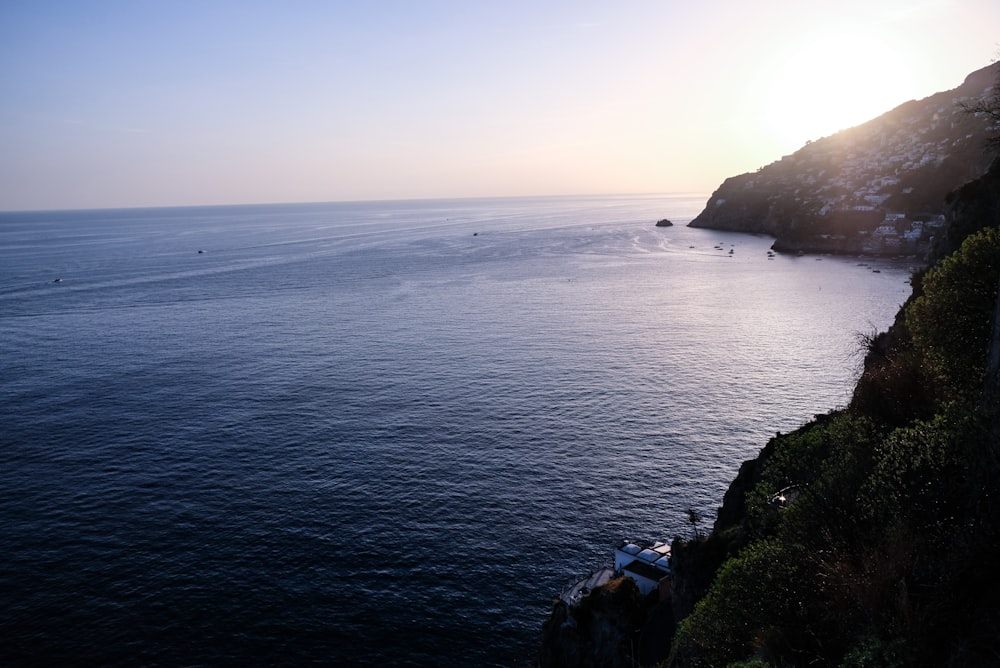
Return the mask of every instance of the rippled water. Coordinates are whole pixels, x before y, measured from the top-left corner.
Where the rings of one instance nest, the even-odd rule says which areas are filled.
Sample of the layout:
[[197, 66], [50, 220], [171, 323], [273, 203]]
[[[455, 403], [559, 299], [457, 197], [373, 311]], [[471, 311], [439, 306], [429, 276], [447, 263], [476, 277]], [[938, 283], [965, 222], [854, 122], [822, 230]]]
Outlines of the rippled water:
[[[886, 327], [908, 292], [909, 267], [882, 262], [879, 274], [855, 258], [767, 257], [770, 238], [686, 229], [704, 197], [526, 199], [0, 214], [0, 583], [3, 663], [234, 665], [252, 664], [507, 665], [531, 658], [551, 600], [571, 578], [608, 562], [612, 546], [621, 536], [659, 538], [688, 533], [687, 507], [710, 518], [741, 461], [753, 456], [769, 436], [846, 402], [858, 367], [856, 332]], [[666, 215], [678, 224], [668, 229], [651, 225]]]

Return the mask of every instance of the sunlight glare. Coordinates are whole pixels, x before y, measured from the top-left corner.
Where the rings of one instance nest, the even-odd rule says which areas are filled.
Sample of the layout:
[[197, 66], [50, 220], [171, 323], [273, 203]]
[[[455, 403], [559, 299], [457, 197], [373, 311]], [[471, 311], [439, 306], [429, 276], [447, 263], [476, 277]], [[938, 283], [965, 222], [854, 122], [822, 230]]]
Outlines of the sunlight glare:
[[873, 119], [906, 101], [910, 73], [904, 53], [883, 35], [852, 30], [809, 35], [778, 54], [773, 70], [763, 74], [767, 79], [761, 113], [765, 124], [778, 139], [797, 148], [809, 140], [814, 140]]

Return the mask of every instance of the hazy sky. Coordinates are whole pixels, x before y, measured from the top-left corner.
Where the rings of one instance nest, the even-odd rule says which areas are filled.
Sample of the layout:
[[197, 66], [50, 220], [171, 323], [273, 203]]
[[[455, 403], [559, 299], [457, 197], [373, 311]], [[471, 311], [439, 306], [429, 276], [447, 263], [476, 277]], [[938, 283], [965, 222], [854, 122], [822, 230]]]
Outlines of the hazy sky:
[[0, 5], [0, 210], [587, 193], [711, 192], [728, 176], [755, 169], [799, 148], [804, 142], [862, 122], [906, 101], [958, 86], [969, 72], [989, 64], [1000, 52], [999, 0], [599, 0], [277, 1], [10, 1]]

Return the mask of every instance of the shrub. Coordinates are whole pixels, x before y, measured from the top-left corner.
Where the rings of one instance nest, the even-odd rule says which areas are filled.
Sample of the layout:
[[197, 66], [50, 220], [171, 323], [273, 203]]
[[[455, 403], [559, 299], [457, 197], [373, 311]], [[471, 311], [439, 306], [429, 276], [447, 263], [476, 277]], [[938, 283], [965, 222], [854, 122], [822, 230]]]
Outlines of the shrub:
[[970, 399], [977, 397], [982, 389], [1000, 274], [1000, 229], [990, 226], [967, 238], [958, 250], [928, 272], [923, 281], [924, 293], [911, 304], [906, 313], [906, 323], [912, 335], [916, 350], [932, 365], [935, 373], [949, 388], [956, 397]]
[[869, 517], [876, 518], [879, 525], [925, 536], [945, 538], [964, 512], [971, 464], [968, 448], [970, 429], [957, 406], [930, 421], [916, 423], [912, 427], [897, 430], [882, 442], [876, 450], [872, 473], [860, 492], [864, 502], [860, 506]]
[[866, 637], [853, 648], [845, 657], [839, 668], [904, 668], [912, 664], [905, 641], [898, 639], [887, 641], [877, 637]]
[[898, 351], [872, 362], [859, 379], [854, 391], [851, 406], [851, 411], [868, 416], [893, 426], [903, 426], [915, 420], [931, 417], [940, 399], [941, 392], [934, 372], [922, 355], [911, 349]]
[[[848, 498], [854, 494], [845, 495], [840, 491], [853, 483], [841, 478], [862, 466], [878, 437], [878, 431], [873, 421], [848, 413], [840, 413], [820, 418], [796, 431], [776, 439], [773, 450], [763, 467], [760, 481], [747, 495], [747, 511], [748, 521], [754, 535], [763, 536], [773, 534], [783, 516], [796, 516], [800, 528], [793, 539], [800, 540], [820, 523], [826, 522], [834, 499]], [[793, 488], [800, 497], [786, 508], [775, 502], [775, 494], [787, 488]], [[808, 509], [816, 505], [812, 521], [803, 517]]]
[[750, 660], [756, 652], [769, 653], [769, 646], [787, 636], [796, 619], [803, 615], [802, 605], [810, 578], [804, 568], [808, 561], [803, 556], [801, 547], [774, 540], [755, 542], [722, 567], [712, 588], [682, 625], [676, 638], [675, 651], [678, 657], [694, 666], [711, 666], [726, 665], [735, 660]]

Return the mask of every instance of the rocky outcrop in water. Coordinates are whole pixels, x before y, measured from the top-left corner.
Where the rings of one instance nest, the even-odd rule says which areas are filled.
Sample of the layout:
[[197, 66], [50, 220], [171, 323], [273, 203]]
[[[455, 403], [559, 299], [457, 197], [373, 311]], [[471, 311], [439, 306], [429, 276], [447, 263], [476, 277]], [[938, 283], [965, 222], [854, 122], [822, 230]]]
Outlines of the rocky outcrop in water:
[[595, 667], [628, 668], [634, 665], [635, 643], [645, 617], [645, 604], [636, 584], [629, 578], [619, 577], [591, 592], [578, 605], [570, 606], [561, 599], [557, 601], [549, 618], [543, 626], [543, 639], [539, 659], [542, 668], [570, 667], [587, 668]]

